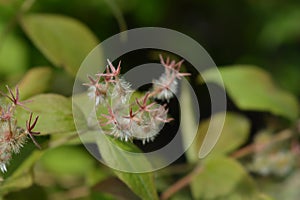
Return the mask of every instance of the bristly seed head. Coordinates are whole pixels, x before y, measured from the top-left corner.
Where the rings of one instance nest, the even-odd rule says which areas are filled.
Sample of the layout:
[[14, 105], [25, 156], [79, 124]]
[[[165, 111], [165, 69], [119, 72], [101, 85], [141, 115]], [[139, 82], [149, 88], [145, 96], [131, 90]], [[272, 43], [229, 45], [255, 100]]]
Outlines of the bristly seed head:
[[181, 73], [180, 71], [183, 60], [177, 63], [173, 60], [171, 62], [168, 56], [165, 62], [163, 58], [160, 54], [160, 60], [165, 69], [165, 72], [161, 75], [159, 79], [155, 80], [153, 80], [155, 94], [154, 97], [161, 100], [165, 100], [169, 101], [174, 95], [177, 91], [178, 84], [178, 80], [185, 76], [190, 76], [190, 73]]
[[189, 73], [181, 73], [180, 70], [183, 61], [178, 62], [172, 61], [168, 58], [165, 62], [160, 55], [161, 62], [165, 69], [165, 71], [158, 80], [153, 81], [154, 88], [139, 98], [137, 98], [130, 102], [130, 97], [133, 92], [130, 84], [125, 79], [120, 77], [121, 67], [121, 61], [116, 68], [108, 59], [105, 73], [99, 73], [95, 75], [97, 78], [88, 77], [90, 82], [83, 85], [88, 86], [88, 96], [95, 101], [95, 108], [99, 110], [101, 114], [98, 117], [100, 126], [105, 133], [125, 141], [132, 141], [133, 139], [142, 140], [143, 143], [153, 141], [156, 136], [165, 123], [168, 123], [174, 119], [168, 117], [168, 110], [166, 105], [161, 105], [156, 102], [155, 98], [169, 101], [177, 90], [178, 84], [178, 80], [182, 77], [190, 75]]
[[0, 169], [3, 173], [7, 171], [7, 165], [9, 164], [13, 154], [19, 153], [21, 149], [28, 139], [27, 134], [31, 138], [35, 145], [40, 148], [39, 144], [34, 140], [33, 135], [39, 134], [39, 132], [34, 132], [33, 130], [37, 122], [38, 118], [37, 116], [32, 124], [32, 112], [30, 116], [28, 121], [27, 119], [25, 129], [17, 125], [17, 121], [14, 115], [15, 115], [16, 107], [19, 106], [28, 110], [30, 110], [24, 106], [24, 101], [20, 103], [19, 90], [16, 86], [15, 95], [7, 85], [7, 89], [9, 93], [8, 95], [0, 91], [0, 94], [10, 100], [12, 104], [5, 105], [7, 104], [0, 105]]

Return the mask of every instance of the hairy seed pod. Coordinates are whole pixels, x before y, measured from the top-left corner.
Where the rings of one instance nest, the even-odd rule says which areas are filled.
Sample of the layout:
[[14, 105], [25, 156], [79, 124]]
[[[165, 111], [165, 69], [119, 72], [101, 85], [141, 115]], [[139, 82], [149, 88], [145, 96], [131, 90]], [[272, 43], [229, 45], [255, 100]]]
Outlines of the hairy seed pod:
[[21, 107], [28, 111], [28, 108], [24, 106], [24, 102], [20, 102], [19, 95], [19, 91], [17, 86], [14, 94], [11, 89], [7, 86], [8, 91], [9, 95], [4, 93], [0, 91], [0, 94], [10, 100], [10, 104], [5, 103], [5, 101], [1, 101], [0, 110], [0, 169], [3, 173], [7, 171], [7, 165], [9, 164], [13, 154], [18, 154], [28, 138], [27, 136], [30, 136], [36, 146], [40, 147], [39, 146], [34, 139], [32, 135], [36, 135], [40, 132], [34, 132], [33, 129], [37, 123], [38, 117], [36, 117], [32, 124], [32, 112], [30, 115], [29, 120], [26, 121], [26, 127], [23, 128], [18, 126], [14, 114], [15, 116], [16, 107]]
[[96, 78], [89, 76], [88, 75], [89, 83], [84, 83], [84, 85], [88, 86], [88, 96], [94, 100], [96, 111], [100, 126], [105, 133], [126, 141], [132, 141], [132, 139], [142, 140], [143, 143], [153, 141], [155, 137], [159, 132], [165, 123], [172, 121], [173, 119], [167, 117], [168, 113], [168, 110], [165, 105], [163, 106], [157, 103], [155, 99], [165, 100], [169, 101], [177, 90], [178, 85], [178, 81], [181, 77], [190, 75], [189, 73], [180, 73], [180, 68], [183, 61], [177, 63], [174, 61], [170, 61], [168, 57], [165, 63], [161, 56], [161, 63], [165, 69], [165, 71], [159, 79], [153, 81], [153, 89], [145, 93], [140, 99], [130, 102], [130, 98], [133, 92], [131, 88], [131, 84], [122, 77], [120, 77], [120, 72], [121, 70], [120, 61], [117, 67], [114, 67], [112, 63], [108, 60], [108, 64], [105, 73], [99, 73], [95, 75]]

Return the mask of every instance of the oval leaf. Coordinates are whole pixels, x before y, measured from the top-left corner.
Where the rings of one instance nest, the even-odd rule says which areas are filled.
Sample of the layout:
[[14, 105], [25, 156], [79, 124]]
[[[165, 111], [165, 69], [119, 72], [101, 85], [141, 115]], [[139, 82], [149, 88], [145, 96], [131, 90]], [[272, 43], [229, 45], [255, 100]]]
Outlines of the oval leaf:
[[184, 82], [182, 82], [181, 91], [180, 101], [180, 105], [184, 108], [184, 112], [182, 114], [182, 123], [181, 127], [183, 134], [182, 136], [184, 145], [187, 146], [191, 142], [189, 141], [194, 141], [186, 152], [186, 155], [189, 162], [197, 162], [199, 158], [198, 155], [199, 149], [200, 149], [196, 142], [195, 137], [195, 133], [197, 133], [199, 119], [196, 119], [196, 115], [194, 106], [193, 105], [193, 100], [192, 96], [191, 91], [189, 91], [188, 85]]
[[90, 30], [85, 25], [78, 21], [69, 17], [51, 14], [31, 14], [22, 17], [21, 24], [24, 30], [28, 36], [33, 42], [40, 50], [53, 64], [57, 66], [64, 67], [69, 74], [75, 76], [82, 62], [89, 52], [98, 44], [98, 40]]
[[125, 172], [115, 171], [115, 173], [118, 177], [121, 180], [135, 193], [142, 199], [145, 200], [158, 200], [158, 198], [154, 182], [154, 177], [152, 173], [144, 173], [140, 174], [134, 173], [129, 173]]
[[[135, 145], [129, 142], [124, 142], [117, 139], [104, 134], [99, 130], [91, 130], [89, 131], [85, 130], [81, 131], [82, 127], [78, 126], [77, 127], [81, 132], [80, 137], [81, 141], [91, 147], [95, 144], [97, 148], [89, 148], [89, 151], [92, 151], [97, 158], [101, 156], [101, 158], [105, 163], [108, 166], [115, 169], [114, 171], [117, 176], [121, 180], [135, 193], [141, 198], [147, 200], [158, 199], [157, 193], [154, 181], [153, 173], [137, 173], [140, 172], [148, 172], [152, 167], [149, 161]], [[73, 96], [73, 105], [79, 105], [84, 108], [84, 113], [88, 120], [90, 118], [93, 111], [92, 104], [88, 103], [89, 101], [88, 96], [85, 94]], [[74, 113], [75, 119], [77, 119], [76, 113]], [[116, 170], [123, 170], [119, 171]]]
[[211, 153], [212, 154], [225, 154], [230, 152], [236, 149], [242, 145], [247, 141], [250, 131], [250, 123], [248, 119], [241, 115], [229, 112], [225, 113], [219, 113], [214, 115], [211, 120], [206, 120], [200, 123], [196, 141], [198, 147], [197, 150], [199, 151], [202, 140], [205, 136], [207, 132], [210, 122], [216, 126], [222, 126], [218, 125], [222, 121], [219, 119], [223, 119], [223, 116], [226, 115], [224, 124], [219, 138]]
[[[40, 164], [49, 172], [53, 174], [61, 177], [62, 176], [70, 175], [75, 176], [85, 176], [92, 170], [95, 163], [94, 164], [94, 159], [83, 149], [79, 148], [75, 146], [60, 146], [60, 147], [52, 149], [50, 149], [42, 156], [40, 160]], [[69, 160], [66, 163], [65, 160]]]
[[241, 165], [236, 161], [232, 159], [223, 157], [209, 157], [209, 159], [205, 160], [203, 164], [203, 171], [199, 175], [195, 176], [191, 186], [193, 195], [197, 199], [247, 199], [257, 199], [258, 192], [253, 180], [249, 177], [247, 173]]
[[[121, 168], [125, 168], [133, 172], [142, 170], [144, 166], [150, 165], [149, 161], [143, 156], [135, 157], [138, 159], [127, 159], [128, 154], [127, 156], [126, 152], [130, 152], [141, 153], [141, 151], [133, 144], [120, 141], [117, 139], [112, 138], [108, 136], [104, 136], [101, 140], [97, 139], [97, 144], [102, 157], [103, 157], [104, 161], [110, 165], [117, 166]], [[135, 193], [141, 198], [145, 200], [154, 200], [158, 198], [154, 181], [153, 173], [134, 173], [124, 172], [113, 170], [120, 180], [121, 180]], [[125, 150], [126, 151], [118, 151], [117, 148]], [[116, 148], [111, 145], [118, 147]]]
[[[67, 133], [76, 131], [76, 130], [73, 118], [71, 100], [63, 96], [58, 95], [54, 94], [43, 94], [32, 97], [30, 100], [33, 101], [25, 105], [34, 113], [34, 116], [40, 116], [36, 126], [34, 130], [39, 131], [43, 134], [63, 133]], [[18, 122], [24, 124], [27, 119], [29, 115], [28, 111], [24, 111], [23, 109], [19, 109], [17, 115]], [[80, 111], [79, 109], [76, 109], [76, 113]], [[81, 116], [78, 113], [77, 116]]]
[[21, 91], [20, 95], [20, 99], [26, 99], [37, 94], [44, 92], [47, 90], [50, 84], [51, 79], [52, 75], [52, 71], [50, 67], [38, 67], [32, 69], [27, 72], [23, 78], [18, 84], [19, 90]]
[[299, 7], [296, 7], [292, 6], [290, 7], [286, 9], [286, 8], [275, 14], [266, 24], [262, 29], [262, 30], [259, 36], [259, 42], [265, 47], [272, 49], [278, 48], [281, 45], [285, 43], [289, 43], [296, 42], [298, 39], [300, 33], [300, 29], [299, 24], [300, 16]]
[[[238, 66], [224, 67], [219, 69], [221, 74], [227, 91], [229, 95], [238, 107], [245, 110], [266, 111], [278, 115], [285, 117], [291, 120], [295, 120], [299, 113], [299, 108], [297, 103], [297, 99], [291, 94], [278, 88], [274, 83], [269, 74], [265, 71], [257, 67], [253, 66], [242, 66]], [[208, 70], [201, 75], [206, 78], [204, 79], [209, 81], [219, 83], [215, 77], [216, 74], [212, 71]]]
[[19, 37], [15, 34], [10, 32], [9, 34], [2, 34], [5, 33], [5, 26], [2, 22], [2, 18], [0, 21], [1, 42], [0, 59], [0, 70], [1, 78], [4, 76], [16, 75], [20, 75], [24, 73], [29, 63], [29, 59], [28, 48], [22, 38]]

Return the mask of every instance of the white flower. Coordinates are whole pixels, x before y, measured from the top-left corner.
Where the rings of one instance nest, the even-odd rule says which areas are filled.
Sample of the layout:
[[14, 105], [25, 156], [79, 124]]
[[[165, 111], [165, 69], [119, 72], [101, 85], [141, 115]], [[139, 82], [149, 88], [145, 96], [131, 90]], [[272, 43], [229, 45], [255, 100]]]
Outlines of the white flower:
[[120, 76], [121, 67], [120, 66], [120, 61], [118, 67], [114, 67], [108, 59], [108, 65], [105, 72], [96, 74], [96, 78], [88, 76], [90, 82], [83, 85], [89, 86], [88, 93], [89, 97], [95, 100], [95, 105], [103, 104], [104, 106], [99, 110], [100, 116], [95, 120], [99, 121], [100, 125], [106, 133], [122, 140], [128, 141], [133, 139], [142, 140], [143, 143], [148, 142], [153, 140], [165, 123], [169, 122], [173, 119], [168, 119], [167, 116], [168, 111], [165, 106], [162, 106], [155, 102], [155, 98], [169, 101], [177, 91], [178, 81], [181, 77], [190, 75], [187, 73], [180, 73], [180, 68], [183, 61], [177, 63], [167, 58], [166, 63], [161, 56], [161, 61], [166, 70], [157, 80], [153, 80], [153, 84], [154, 88], [144, 94], [144, 97], [139, 98], [135, 98], [135, 101], [129, 102], [132, 92], [131, 84], [121, 77]]
[[120, 99], [123, 104], [125, 104], [129, 99], [129, 98], [133, 91], [131, 88], [131, 84], [122, 78], [121, 78], [117, 81], [116, 82], [111, 95], [112, 95], [113, 99], [114, 98]]
[[171, 74], [163, 73], [161, 76], [158, 80], [154, 80], [153, 82], [154, 86], [154, 90], [160, 91], [156, 95], [155, 97], [158, 99], [163, 100], [170, 100], [174, 95], [177, 91], [178, 80]]
[[0, 169], [3, 173], [7, 172], [6, 164], [4, 163], [0, 163]]
[[111, 131], [107, 133], [113, 136], [122, 140], [125, 140], [126, 142], [132, 138], [132, 135], [130, 129], [130, 120], [126, 118], [124, 118], [119, 114], [121, 113], [114, 113], [115, 118], [113, 119], [115, 120], [111, 120], [106, 124], [110, 125], [111, 129]]
[[113, 125], [112, 130], [110, 134], [117, 138], [121, 139], [122, 140], [124, 139], [126, 142], [132, 138], [132, 135], [130, 131], [127, 127], [124, 127], [120, 124], [118, 124], [114, 126]]
[[131, 130], [132, 130], [132, 133], [135, 139], [142, 140], [144, 145], [145, 141], [146, 142], [152, 141], [155, 137], [155, 136], [159, 134], [159, 130], [158, 126], [151, 124], [138, 125], [137, 123], [134, 123]]
[[16, 127], [15, 122], [11, 117], [10, 121], [0, 121], [0, 142], [1, 140], [0, 147], [0, 168], [2, 172], [6, 172], [6, 166], [8, 165], [13, 153], [19, 153], [21, 148], [22, 148], [27, 139], [26, 135], [24, 133], [24, 129], [22, 129], [18, 127]]
[[97, 90], [96, 86], [90, 86], [88, 89], [88, 94], [89, 98], [95, 101], [95, 105], [98, 106], [102, 101], [103, 103], [104, 99], [103, 95], [99, 94]]

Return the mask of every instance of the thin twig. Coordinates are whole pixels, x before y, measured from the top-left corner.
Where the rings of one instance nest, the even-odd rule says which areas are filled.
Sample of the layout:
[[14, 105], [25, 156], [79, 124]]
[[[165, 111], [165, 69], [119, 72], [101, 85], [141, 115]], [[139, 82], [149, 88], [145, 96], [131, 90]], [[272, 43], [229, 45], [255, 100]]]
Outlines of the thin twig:
[[244, 147], [238, 150], [231, 155], [231, 157], [236, 159], [241, 158], [255, 152], [264, 150], [267, 146], [290, 138], [293, 136], [292, 132], [290, 129], [286, 129], [282, 131], [281, 131], [278, 133], [271, 139], [265, 143], [263, 144], [258, 144], [254, 143]]
[[[289, 129], [287, 129], [282, 131], [277, 134], [269, 141], [263, 144], [251, 144], [242, 148], [235, 152], [229, 157], [231, 157], [236, 159], [241, 158], [255, 152], [264, 150], [266, 147], [272, 144], [288, 139], [290, 139], [293, 135], [292, 131]], [[161, 196], [161, 200], [165, 200], [169, 198], [177, 192], [181, 190], [183, 188], [190, 184], [194, 177], [200, 174], [203, 170], [203, 166], [197, 166], [195, 169], [182, 178], [176, 182], [163, 192]]]
[[203, 168], [202, 166], [198, 165], [193, 171], [186, 176], [181, 179], [174, 184], [170, 186], [167, 190], [163, 192], [161, 196], [161, 200], [165, 200], [169, 198], [177, 192], [188, 185], [196, 175], [200, 174], [202, 172]]
[[178, 164], [169, 166], [166, 168], [164, 168], [159, 171], [159, 175], [160, 177], [173, 175], [175, 174], [179, 175], [180, 174], [185, 174], [189, 172], [195, 168], [195, 164], [187, 163], [182, 163]]

